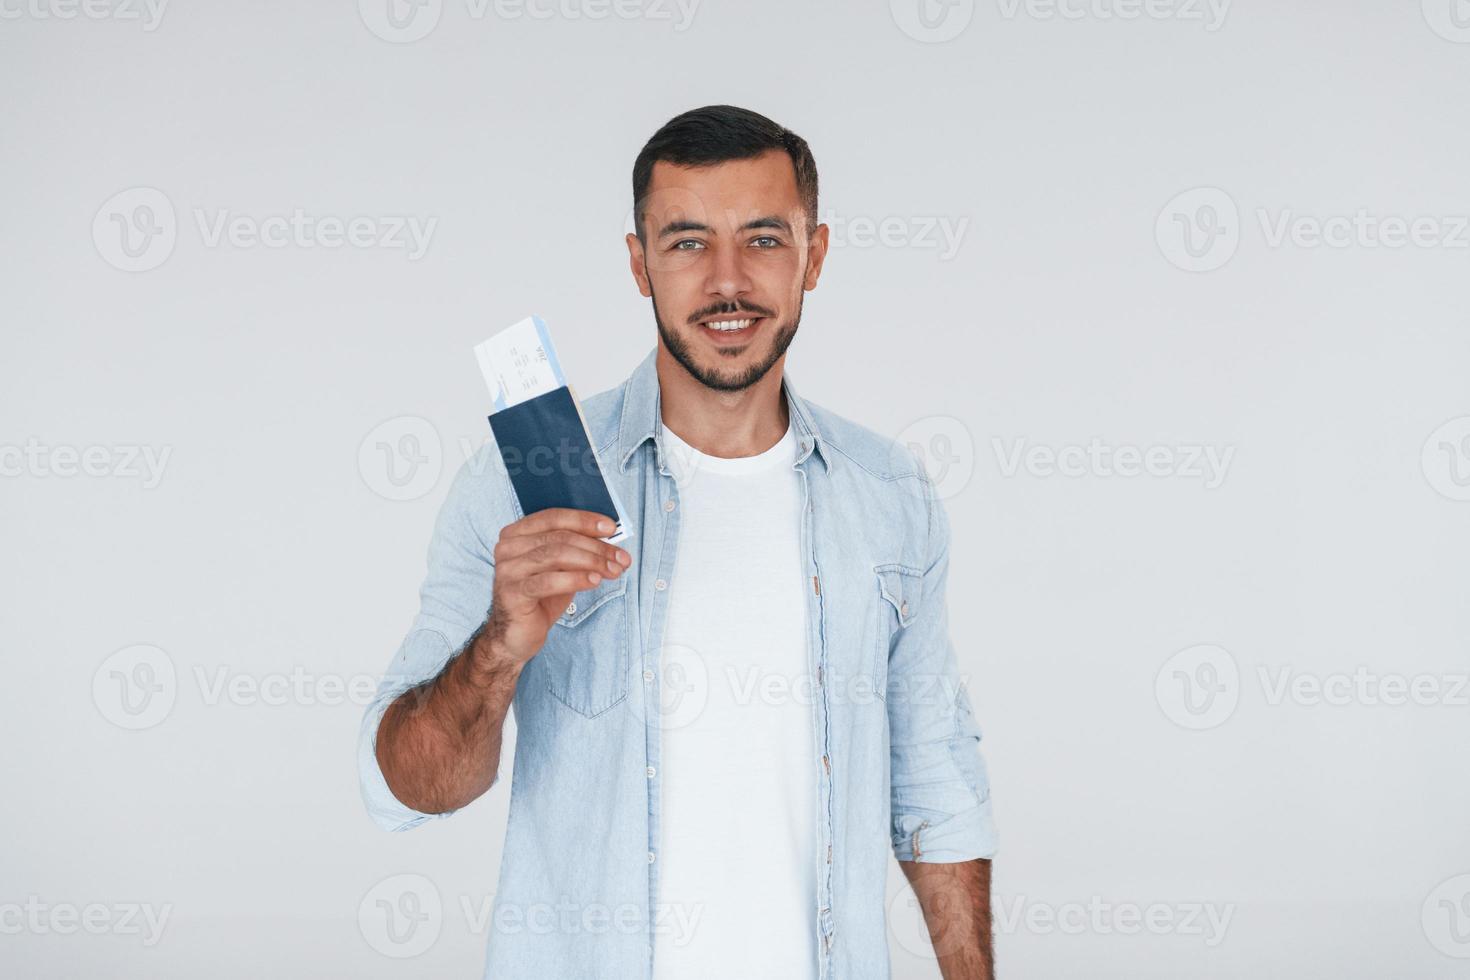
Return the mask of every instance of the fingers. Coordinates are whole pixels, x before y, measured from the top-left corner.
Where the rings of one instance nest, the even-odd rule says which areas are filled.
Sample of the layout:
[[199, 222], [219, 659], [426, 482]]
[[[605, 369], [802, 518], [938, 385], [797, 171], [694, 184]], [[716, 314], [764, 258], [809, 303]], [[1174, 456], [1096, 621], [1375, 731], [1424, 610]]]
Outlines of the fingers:
[[[537, 573], [549, 571], [579, 571], [607, 578], [618, 577], [626, 567], [614, 556], [609, 556], [599, 541], [597, 548], [587, 547], [580, 543], [548, 538], [543, 542], [535, 538], [526, 538], [532, 546], [518, 555], [497, 560], [497, 576], [517, 580]], [[579, 588], [587, 588], [585, 583]], [[520, 546], [513, 543], [510, 547]]]
[[578, 591], [594, 587], [602, 581], [603, 576], [593, 573], [566, 571], [543, 571], [531, 575], [521, 580], [518, 589], [522, 595], [539, 600], [550, 596], [569, 596]]
[[567, 530], [595, 538], [612, 534], [616, 526], [611, 518], [588, 511], [565, 508], [551, 508], [527, 516], [505, 527], [501, 533], [501, 538], [544, 533], [556, 530]]
[[541, 533], [504, 536], [498, 541], [493, 551], [494, 560], [499, 565], [516, 558], [539, 554], [544, 559], [550, 557], [563, 547], [578, 548], [618, 567], [610, 570], [615, 573], [631, 564], [631, 557], [625, 550], [591, 537], [568, 530], [555, 530]]

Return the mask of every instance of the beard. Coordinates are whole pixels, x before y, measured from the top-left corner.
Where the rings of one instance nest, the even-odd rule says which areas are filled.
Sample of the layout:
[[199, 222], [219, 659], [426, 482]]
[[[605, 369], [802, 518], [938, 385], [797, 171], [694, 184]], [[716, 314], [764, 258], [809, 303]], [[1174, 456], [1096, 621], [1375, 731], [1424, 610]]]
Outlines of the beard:
[[[797, 310], [791, 320], [776, 327], [768, 354], [758, 362], [733, 374], [712, 367], [706, 368], [697, 362], [686, 339], [667, 326], [659, 315], [656, 294], [651, 297], [657, 329], [664, 345], [675, 360], [699, 382], [712, 390], [731, 392], [745, 389], [761, 380], [784, 354], [794, 339], [800, 322], [804, 297], [799, 294]], [[735, 302], [726, 313], [751, 312], [741, 304]]]

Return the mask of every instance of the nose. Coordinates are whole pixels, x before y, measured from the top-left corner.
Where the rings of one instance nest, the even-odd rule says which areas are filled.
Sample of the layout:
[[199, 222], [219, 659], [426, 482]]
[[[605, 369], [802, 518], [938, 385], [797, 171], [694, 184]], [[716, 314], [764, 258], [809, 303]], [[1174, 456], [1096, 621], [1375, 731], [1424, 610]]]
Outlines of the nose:
[[719, 243], [712, 248], [713, 253], [705, 288], [707, 293], [732, 302], [751, 291], [752, 284], [745, 266], [745, 250], [738, 245]]

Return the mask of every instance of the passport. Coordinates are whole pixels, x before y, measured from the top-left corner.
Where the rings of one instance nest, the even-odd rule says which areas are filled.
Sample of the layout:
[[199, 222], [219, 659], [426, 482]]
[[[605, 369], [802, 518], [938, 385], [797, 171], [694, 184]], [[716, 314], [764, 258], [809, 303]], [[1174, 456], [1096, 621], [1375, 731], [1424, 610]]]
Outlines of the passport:
[[601, 540], [616, 544], [627, 536], [624, 511], [600, 467], [579, 406], [562, 370], [544, 320], [533, 316], [514, 324], [474, 348], [476, 357], [494, 397], [495, 410], [487, 417], [523, 514], [559, 507], [591, 511], [611, 518], [617, 526], [613, 534]]

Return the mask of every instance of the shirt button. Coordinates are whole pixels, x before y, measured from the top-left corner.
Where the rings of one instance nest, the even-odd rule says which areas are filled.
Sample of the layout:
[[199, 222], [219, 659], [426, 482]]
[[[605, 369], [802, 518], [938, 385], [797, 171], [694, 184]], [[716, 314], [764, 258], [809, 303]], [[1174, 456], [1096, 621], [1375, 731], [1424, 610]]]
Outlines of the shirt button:
[[645, 669], [642, 674], [643, 678], [646, 682], [652, 682], [654, 678], [654, 672], [649, 669]]
[[672, 512], [675, 508], [676, 504], [672, 499], [665, 502], [664, 507], [664, 512]]
[[571, 602], [565, 611], [565, 615], [574, 615], [576, 612], [576, 602]]
[[655, 767], [650, 766], [645, 769], [647, 777], [651, 779], [655, 777], [656, 771]]
[[648, 862], [651, 864], [655, 862], [655, 854], [651, 850], [648, 854]]
[[661, 578], [655, 581], [655, 589], [658, 591], [664, 591], [667, 587], [667, 582]]
[[901, 615], [908, 616], [908, 604], [906, 601], [901, 603], [900, 608]]

